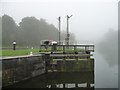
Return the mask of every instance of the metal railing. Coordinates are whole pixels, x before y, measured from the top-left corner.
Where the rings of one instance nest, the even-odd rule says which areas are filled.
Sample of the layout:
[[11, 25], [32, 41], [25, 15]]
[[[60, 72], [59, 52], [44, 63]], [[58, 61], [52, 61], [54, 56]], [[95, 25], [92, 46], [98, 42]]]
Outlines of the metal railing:
[[[94, 52], [94, 45], [40, 45], [40, 49], [39, 52], [52, 52], [50, 53], [56, 52], [60, 52], [65, 54], [67, 52], [72, 53], [76, 53], [77, 54], [79, 52], [89, 52], [87, 53], [91, 52]], [[68, 49], [68, 47], [69, 47], [69, 48]]]

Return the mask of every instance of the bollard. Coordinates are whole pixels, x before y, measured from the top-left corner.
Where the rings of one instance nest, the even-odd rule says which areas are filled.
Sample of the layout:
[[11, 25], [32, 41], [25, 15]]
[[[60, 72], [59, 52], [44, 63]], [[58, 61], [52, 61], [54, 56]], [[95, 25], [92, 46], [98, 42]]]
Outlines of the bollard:
[[16, 50], [16, 41], [13, 41], [13, 50]]

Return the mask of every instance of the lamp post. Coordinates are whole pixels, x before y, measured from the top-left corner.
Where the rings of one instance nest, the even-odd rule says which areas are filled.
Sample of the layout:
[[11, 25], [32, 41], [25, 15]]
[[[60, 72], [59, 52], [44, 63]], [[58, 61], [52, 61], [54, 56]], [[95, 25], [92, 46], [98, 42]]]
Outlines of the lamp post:
[[60, 46], [61, 38], [60, 32], [61, 30], [61, 17], [59, 15], [58, 19], [59, 23], [59, 43], [58, 43]]
[[16, 50], [16, 41], [13, 41], [13, 50]]
[[67, 14], [67, 35], [66, 40], [66, 44], [69, 45], [69, 36], [70, 38], [69, 29], [69, 19], [74, 15], [68, 16]]

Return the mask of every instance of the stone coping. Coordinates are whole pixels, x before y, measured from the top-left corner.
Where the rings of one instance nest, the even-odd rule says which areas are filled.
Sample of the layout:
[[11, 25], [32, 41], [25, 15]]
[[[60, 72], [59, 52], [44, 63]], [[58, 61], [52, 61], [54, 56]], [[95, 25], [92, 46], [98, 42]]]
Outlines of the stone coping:
[[12, 56], [0, 57], [0, 60], [12, 59], [19, 58], [32, 57], [42, 56], [40, 55], [42, 54], [39, 54], [35, 55], [29, 55], [17, 56]]

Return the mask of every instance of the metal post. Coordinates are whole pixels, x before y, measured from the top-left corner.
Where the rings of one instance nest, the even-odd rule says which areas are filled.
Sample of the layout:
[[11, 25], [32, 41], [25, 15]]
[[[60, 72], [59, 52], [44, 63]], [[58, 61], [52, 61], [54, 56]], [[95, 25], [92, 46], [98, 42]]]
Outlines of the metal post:
[[15, 46], [17, 45], [13, 44], [13, 50], [15, 50]]
[[69, 29], [69, 18], [73, 16], [72, 15], [70, 16], [67, 15], [67, 35], [66, 40], [66, 44], [69, 45], [69, 36], [70, 38]]
[[58, 19], [59, 21], [59, 44], [60, 46], [61, 37], [60, 33], [61, 29], [61, 18], [60, 15]]
[[69, 24], [68, 20], [70, 19], [68, 19], [69, 17], [67, 14], [67, 35], [66, 42], [68, 46], [69, 44]]
[[65, 46], [63, 44], [63, 54], [65, 54]]

